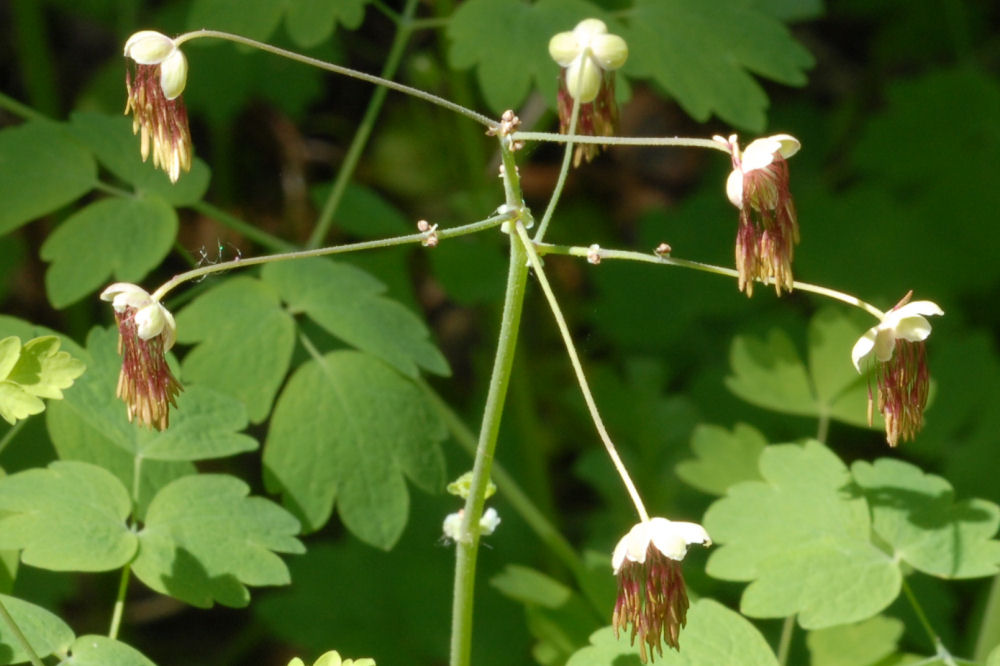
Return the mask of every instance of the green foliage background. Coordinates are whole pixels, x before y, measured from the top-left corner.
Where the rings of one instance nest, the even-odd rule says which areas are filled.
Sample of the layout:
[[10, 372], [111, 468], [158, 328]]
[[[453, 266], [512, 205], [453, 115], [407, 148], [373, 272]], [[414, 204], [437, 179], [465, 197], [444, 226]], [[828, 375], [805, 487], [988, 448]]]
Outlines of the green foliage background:
[[[130, 427], [113, 395], [117, 372], [110, 308], [95, 297], [112, 280], [153, 287], [191, 265], [305, 245], [372, 93], [371, 87], [227, 44], [191, 42], [187, 91], [197, 160], [176, 186], [142, 162], [125, 118], [122, 43], [135, 30], [227, 29], [375, 73], [381, 69], [395, 26], [373, 2], [309, 0], [9, 0], [0, 9], [0, 341], [58, 332], [62, 349], [88, 366], [82, 377], [24, 393], [24, 416], [49, 406], [2, 440], [0, 495], [0, 588], [9, 607], [51, 651], [71, 650], [76, 664], [147, 663], [278, 664], [331, 649], [388, 664], [445, 664], [454, 553], [441, 540], [441, 520], [459, 506], [443, 485], [472, 466], [458, 427], [424, 398], [425, 381], [473, 431], [481, 415], [503, 292], [505, 238], [494, 233], [309, 263], [281, 264], [207, 279], [167, 299], [180, 327], [176, 366], [186, 386], [168, 432], [160, 437]], [[438, 1], [423, 3], [396, 78], [493, 115], [513, 106], [528, 129], [552, 129], [557, 70], [544, 51], [549, 36], [588, 15], [601, 16], [632, 48], [619, 87], [626, 135], [795, 134], [804, 146], [789, 164], [802, 230], [795, 277], [848, 291], [887, 309], [909, 289], [945, 309], [928, 344], [935, 391], [924, 432], [894, 452], [864, 422], [865, 385], [849, 365], [850, 344], [872, 321], [799, 292], [779, 299], [763, 288], [749, 301], [726, 279], [664, 267], [550, 257], [546, 262], [611, 431], [654, 514], [704, 522], [720, 546], [685, 560], [685, 576], [696, 595], [681, 653], [664, 662], [774, 664], [781, 617], [798, 614], [789, 664], [900, 664], [934, 651], [899, 591], [905, 577], [949, 649], [982, 660], [1000, 640], [1000, 619], [986, 611], [997, 566], [1000, 365], [997, 353], [1000, 224], [996, 166], [1000, 161], [1000, 10], [989, 0], [902, 2], [776, 0]], [[635, 519], [591, 427], [546, 305], [531, 288], [497, 458], [543, 514], [566, 535], [586, 566], [573, 572], [536, 537], [502, 492], [491, 501], [504, 520], [481, 554], [474, 663], [606, 664], [623, 650], [606, 628], [614, 599], [607, 554]], [[492, 141], [470, 122], [409, 98], [390, 93], [326, 241], [336, 243], [410, 233], [421, 217], [445, 227], [483, 219], [502, 202]], [[554, 242], [648, 251], [664, 240], [678, 257], [731, 265], [736, 214], [723, 195], [728, 160], [698, 151], [618, 148], [573, 173], [548, 239]], [[528, 147], [519, 165], [529, 206], [544, 208], [560, 155], [552, 147]], [[103, 643], [117, 576], [127, 560], [135, 572], [121, 640]], [[22, 658], [0, 629], [4, 660]], [[139, 498], [128, 499], [140, 459]], [[78, 523], [97, 524], [98, 533], [75, 534]]]

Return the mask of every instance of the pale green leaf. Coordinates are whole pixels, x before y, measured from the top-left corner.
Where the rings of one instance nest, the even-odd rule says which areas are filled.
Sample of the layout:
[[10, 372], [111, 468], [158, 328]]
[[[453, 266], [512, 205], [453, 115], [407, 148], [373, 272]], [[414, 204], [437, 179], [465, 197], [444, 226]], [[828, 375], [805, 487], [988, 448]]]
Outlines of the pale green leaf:
[[187, 22], [189, 29], [194, 30], [206, 28], [225, 31], [258, 40], [267, 41], [277, 27], [290, 0], [193, 0]]
[[[127, 421], [125, 405], [114, 397], [121, 363], [116, 350], [116, 334], [114, 330], [93, 329], [88, 337], [89, 370], [73, 391], [68, 393], [66, 404], [73, 409], [78, 420], [104, 439], [133, 456], [149, 460], [173, 461], [198, 460], [228, 456], [258, 448], [256, 440], [238, 432], [247, 426], [246, 410], [237, 400], [204, 386], [189, 386], [178, 396], [176, 409], [171, 409], [171, 425], [164, 431], [149, 430]], [[62, 431], [72, 440], [72, 432]]]
[[256, 423], [267, 418], [279, 387], [288, 370], [294, 346], [295, 327], [292, 319], [281, 307], [277, 294], [271, 286], [251, 277], [241, 276], [223, 282], [204, 293], [177, 314], [178, 340], [184, 344], [200, 343], [186, 355], [182, 364], [182, 373], [186, 382], [201, 384], [238, 399], [245, 405], [250, 419]]
[[898, 619], [882, 616], [877, 616], [863, 622], [847, 625], [841, 625], [809, 632], [806, 640], [811, 657], [811, 666], [872, 666], [895, 652], [904, 629], [903, 623]]
[[414, 377], [418, 374], [418, 366], [436, 374], [449, 374], [447, 362], [441, 353], [428, 338], [429, 333], [421, 320], [402, 305], [381, 295], [386, 288], [368, 273], [344, 263], [337, 263], [322, 259], [267, 264], [262, 271], [262, 278], [276, 289], [293, 313], [305, 313], [331, 334], [359, 349], [379, 357], [406, 375]]
[[97, 168], [91, 153], [61, 125], [46, 121], [31, 121], [19, 126], [7, 128], [0, 132], [0, 197], [0, 234], [6, 233], [38, 217], [58, 209], [90, 191], [97, 182]]
[[155, 666], [155, 664], [136, 649], [122, 642], [101, 635], [84, 635], [76, 639], [70, 648], [71, 654], [69, 658], [63, 662], [69, 666]]
[[140, 549], [132, 567], [137, 577], [153, 589], [199, 607], [209, 607], [216, 601], [226, 606], [243, 607], [250, 601], [246, 586], [283, 585], [290, 581], [287, 566], [276, 553], [303, 553], [305, 548], [295, 536], [299, 531], [299, 522], [278, 505], [263, 497], [249, 497], [249, 486], [233, 476], [201, 474], [180, 478], [161, 489], [149, 506], [143, 530], [139, 533]]
[[74, 358], [67, 352], [59, 350], [61, 342], [57, 336], [45, 336], [30, 340], [24, 345], [16, 365], [7, 376], [7, 380], [15, 383], [30, 394], [43, 398], [62, 399], [62, 389], [69, 388], [85, 369], [83, 362]]
[[340, 516], [347, 528], [364, 541], [387, 550], [395, 544], [406, 525], [409, 501], [404, 475], [426, 491], [439, 491], [444, 484], [444, 462], [438, 442], [445, 436], [443, 425], [418, 387], [379, 360], [354, 351], [338, 351], [308, 362], [297, 370], [286, 385], [275, 407], [264, 451], [265, 483], [270, 491], [282, 494], [285, 504], [298, 514], [308, 532], [318, 529], [329, 520], [335, 501]]
[[535, 604], [555, 608], [565, 603], [574, 594], [572, 590], [554, 579], [536, 570], [521, 565], [509, 564], [498, 574], [491, 579], [490, 583], [506, 596], [522, 603]]
[[[53, 654], [65, 652], [74, 640], [74, 632], [60, 617], [41, 607], [15, 597], [0, 594], [0, 599], [35, 652], [41, 659]], [[11, 633], [6, 623], [0, 623], [0, 664], [16, 664], [28, 662], [29, 656], [21, 646], [20, 642]]]
[[847, 468], [828, 448], [813, 440], [800, 445], [771, 445], [760, 455], [759, 468], [763, 481], [745, 481], [728, 488], [727, 495], [710, 506], [704, 518], [705, 527], [718, 547], [711, 553], [706, 570], [712, 577], [737, 581], [754, 581], [743, 595], [742, 611], [755, 617], [781, 617], [799, 613], [802, 627], [817, 628], [861, 620], [876, 614], [896, 598], [902, 581], [897, 562], [870, 543], [870, 521], [867, 504], [854, 488]]
[[52, 304], [58, 308], [71, 304], [111, 281], [138, 282], [169, 253], [177, 232], [177, 216], [173, 208], [156, 195], [140, 198], [107, 198], [91, 203], [68, 218], [47, 238], [41, 249], [41, 257], [51, 263], [45, 275], [46, 291]]
[[986, 662], [986, 666], [1000, 666], [1000, 646], [998, 646], [992, 650], [987, 657]]
[[[694, 602], [688, 611], [686, 627], [680, 633], [680, 651], [665, 649], [662, 657], [657, 656], [655, 663], [665, 666], [719, 666], [723, 665], [756, 666], [777, 666], [778, 662], [764, 638], [752, 624], [738, 614], [713, 600], [705, 598]], [[576, 652], [567, 662], [567, 666], [640, 666], [638, 647], [631, 646], [628, 632], [624, 630], [616, 641], [612, 627], [604, 627], [590, 636], [591, 645]]]
[[740, 335], [734, 339], [730, 354], [732, 374], [726, 378], [726, 386], [739, 397], [752, 404], [779, 412], [807, 416], [816, 416], [818, 411], [806, 369], [788, 335], [779, 329], [773, 329], [765, 340]]
[[829, 307], [820, 310], [810, 321], [808, 336], [809, 344], [808, 353], [810, 373], [820, 408], [826, 410], [831, 418], [860, 427], [867, 427], [867, 385], [866, 378], [858, 374], [852, 363], [850, 353], [856, 341], [874, 322], [871, 317], [853, 316], [842, 308]]
[[144, 162], [141, 157], [139, 138], [133, 135], [131, 121], [123, 116], [77, 111], [72, 114], [70, 128], [77, 137], [87, 145], [103, 166], [118, 178], [131, 185], [140, 193], [159, 195], [165, 201], [174, 206], [186, 206], [199, 202], [207, 189], [210, 175], [207, 165], [200, 158], [193, 158], [190, 172], [183, 172], [177, 183], [171, 183], [165, 171], [154, 167], [151, 159]]
[[356, 29], [363, 20], [365, 7], [371, 0], [338, 0], [334, 2], [327, 0], [293, 0], [288, 8], [286, 19], [286, 28], [291, 38], [302, 48], [311, 48], [330, 38], [337, 24], [341, 24], [348, 29]]
[[[548, 54], [548, 42], [555, 33], [571, 30], [581, 20], [590, 17], [603, 19], [612, 33], [621, 34], [620, 25], [597, 6], [583, 0], [544, 0], [531, 4], [515, 0], [470, 0], [461, 4], [452, 16], [446, 32], [451, 43], [448, 55], [451, 65], [458, 69], [476, 68], [477, 78], [487, 103], [497, 114], [509, 108], [519, 108], [531, 89], [538, 89], [551, 104], [555, 102], [559, 68]], [[502, 44], [497, 41], [497, 35], [503, 35]]]
[[41, 399], [31, 394], [15, 383], [6, 381], [0, 381], [0, 416], [12, 425], [18, 421], [45, 410], [45, 406]]
[[5, 512], [0, 518], [0, 549], [22, 548], [22, 562], [30, 565], [58, 571], [103, 571], [118, 568], [130, 560], [135, 552], [137, 541], [126, 522], [132, 508], [128, 493], [120, 481], [109, 472], [97, 466], [81, 462], [55, 461], [45, 469], [31, 469], [0, 479], [0, 511]]
[[766, 124], [767, 96], [751, 73], [790, 85], [802, 86], [806, 81], [805, 70], [812, 66], [813, 58], [803, 46], [794, 40], [788, 29], [774, 18], [741, 0], [716, 0], [709, 4], [698, 0], [638, 0], [629, 15], [629, 25], [623, 36], [629, 44], [630, 56], [624, 70], [627, 74], [654, 78], [695, 120], [706, 121], [713, 113], [729, 124], [757, 132], [762, 131]]
[[698, 425], [691, 438], [691, 448], [696, 457], [677, 463], [676, 470], [677, 476], [690, 485], [709, 494], [723, 495], [729, 487], [740, 481], [759, 480], [760, 476], [757, 466], [759, 456], [768, 443], [753, 426], [741, 423], [736, 425], [731, 433], [721, 426], [709, 425]]
[[949, 578], [967, 578], [991, 576], [1000, 571], [1000, 542], [993, 538], [1000, 523], [1000, 508], [994, 503], [978, 499], [955, 502], [953, 488], [944, 478], [924, 473], [914, 465], [903, 461], [881, 458], [872, 463], [858, 461], [851, 466], [854, 478], [862, 488], [871, 507], [874, 529], [894, 550], [894, 554], [915, 568], [929, 574]]
[[16, 336], [8, 336], [0, 340], [0, 380], [6, 380], [8, 376], [19, 360], [22, 346], [20, 338]]

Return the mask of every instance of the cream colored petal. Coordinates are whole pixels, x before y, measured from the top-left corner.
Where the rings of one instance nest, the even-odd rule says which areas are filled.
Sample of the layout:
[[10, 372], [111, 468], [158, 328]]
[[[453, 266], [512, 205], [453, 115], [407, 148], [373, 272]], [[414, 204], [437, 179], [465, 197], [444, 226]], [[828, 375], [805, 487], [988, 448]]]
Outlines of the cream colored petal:
[[578, 23], [574, 28], [573, 33], [580, 45], [584, 47], [589, 46], [593, 38], [607, 33], [607, 26], [603, 21], [593, 18], [588, 18]]
[[170, 350], [176, 342], [176, 324], [173, 316], [163, 305], [159, 304], [164, 320], [164, 327], [162, 332], [163, 340], [163, 348], [165, 352]]
[[798, 139], [788, 134], [779, 134], [768, 137], [772, 140], [779, 142], [780, 145], [779, 152], [781, 156], [787, 159], [797, 153], [801, 147], [801, 144]]
[[770, 137], [753, 140], [742, 153], [741, 163], [741, 167], [744, 173], [769, 166], [774, 160], [774, 156], [781, 150], [781, 142]]
[[563, 32], [557, 34], [550, 39], [549, 46], [549, 52], [551, 57], [562, 67], [567, 67], [581, 53], [582, 49], [573, 32]]
[[591, 102], [595, 99], [600, 89], [602, 78], [602, 73], [593, 58], [581, 56], [572, 62], [566, 70], [566, 82], [567, 90], [571, 97], [578, 100], [583, 104]]
[[650, 536], [653, 544], [662, 554], [671, 559], [678, 561], [682, 560], [687, 553], [688, 547], [691, 543], [708, 544], [712, 542], [702, 526], [694, 523], [684, 522], [675, 522], [662, 518], [652, 518], [650, 522]]
[[127, 41], [124, 48], [124, 55], [131, 58], [139, 64], [148, 65], [154, 65], [162, 62], [176, 49], [173, 40], [159, 32], [144, 30], [133, 34]]
[[605, 34], [595, 36], [591, 42], [591, 52], [601, 68], [605, 70], [612, 71], [617, 69], [624, 65], [629, 55], [628, 47], [624, 39], [616, 35]]
[[908, 316], [915, 314], [927, 316], [940, 315], [944, 314], [943, 310], [935, 303], [927, 300], [910, 302], [900, 308], [896, 312], [902, 313]]
[[314, 662], [313, 666], [342, 666], [343, 662], [341, 657], [337, 651], [329, 651], [318, 658], [316, 662]]
[[861, 373], [861, 363], [873, 350], [877, 333], [877, 327], [872, 327], [863, 335], [857, 341], [852, 350], [852, 360], [858, 372]]
[[134, 320], [139, 338], [143, 340], [148, 340], [158, 335], [163, 331], [166, 324], [166, 319], [164, 315], [165, 309], [157, 303], [150, 303], [150, 304], [138, 310], [134, 316]]
[[727, 196], [733, 205], [738, 208], [742, 208], [743, 192], [743, 172], [739, 169], [734, 169], [728, 177], [726, 187]]
[[160, 84], [166, 98], [172, 100], [180, 96], [185, 87], [188, 68], [187, 60], [182, 51], [176, 49], [160, 64]]
[[878, 360], [885, 363], [891, 359], [895, 347], [896, 335], [893, 329], [887, 328], [883, 325], [878, 326], [874, 342], [874, 352]]
[[649, 530], [649, 523], [639, 523], [632, 527], [630, 531], [617, 544], [612, 557], [612, 563], [615, 574], [618, 573], [626, 560], [644, 564], [650, 541]]
[[139, 286], [131, 283], [119, 283], [110, 284], [100, 295], [100, 299], [106, 301], [113, 301], [119, 294], [126, 293], [138, 293], [144, 295], [148, 298], [149, 294]]
[[485, 536], [493, 534], [501, 521], [497, 511], [491, 507], [485, 510], [480, 520], [480, 533]]
[[702, 525], [695, 523], [679, 521], [673, 521], [672, 524], [674, 530], [680, 534], [687, 544], [698, 544], [708, 546], [712, 544], [710, 536]]

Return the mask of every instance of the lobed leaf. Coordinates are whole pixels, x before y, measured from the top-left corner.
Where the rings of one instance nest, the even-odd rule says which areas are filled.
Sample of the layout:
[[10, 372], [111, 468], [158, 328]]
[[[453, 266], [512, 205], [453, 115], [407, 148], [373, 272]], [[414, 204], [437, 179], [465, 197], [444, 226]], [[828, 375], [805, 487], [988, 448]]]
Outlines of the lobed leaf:
[[896, 651], [904, 629], [903, 623], [898, 619], [879, 615], [856, 624], [834, 626], [809, 632], [806, 640], [811, 658], [811, 666], [874, 666]]
[[977, 499], [955, 502], [953, 488], [944, 478], [924, 473], [911, 463], [882, 457], [873, 463], [857, 461], [851, 467], [854, 478], [863, 491], [871, 508], [874, 529], [893, 549], [895, 556], [904, 560], [915, 568], [929, 574], [946, 578], [967, 578], [991, 576], [1000, 571], [1000, 541], [993, 538], [1000, 526], [1000, 507], [991, 502]]
[[240, 276], [225, 281], [205, 292], [177, 314], [178, 340], [186, 344], [199, 343], [183, 358], [182, 371], [185, 381], [209, 387], [239, 400], [243, 403], [252, 422], [259, 423], [268, 417], [278, 390], [288, 371], [295, 342], [295, 328], [293, 318], [282, 309], [277, 292], [269, 284], [250, 277]]
[[54, 211], [84, 195], [97, 184], [97, 170], [93, 157], [85, 147], [59, 124], [47, 121], [31, 121], [0, 131], [0, 173], [4, 175], [0, 182], [0, 234], [8, 232], [38, 217]]
[[767, 444], [762, 434], [750, 425], [738, 423], [730, 434], [724, 427], [712, 425], [699, 425], [691, 437], [691, 448], [696, 458], [682, 461], [675, 467], [678, 477], [690, 485], [709, 494], [723, 495], [729, 487], [741, 481], [760, 480], [757, 464], [759, 456]]
[[191, 4], [187, 24], [190, 31], [206, 28], [225, 31], [258, 40], [267, 41], [277, 27], [290, 0], [194, 0]]
[[[73, 631], [60, 617], [41, 607], [12, 596], [0, 595], [0, 600], [39, 658], [58, 653], [64, 653], [74, 639]], [[0, 629], [0, 663], [5, 664], [28, 663], [29, 654], [21, 647], [21, 643], [12, 636], [5, 622]]]
[[85, 635], [77, 638], [70, 647], [71, 655], [61, 663], [69, 666], [155, 666], [155, 664], [136, 649], [122, 642], [101, 635]]
[[799, 444], [771, 445], [760, 454], [759, 467], [763, 481], [745, 481], [728, 488], [727, 495], [710, 506], [703, 522], [718, 547], [710, 556], [706, 570], [709, 575], [726, 580], [753, 581], [744, 593], [740, 609], [753, 617], [784, 617], [798, 613], [801, 626], [814, 629], [861, 620], [876, 614], [894, 600], [900, 590], [901, 573], [897, 562], [870, 543], [870, 521], [867, 504], [854, 487], [848, 469], [830, 450], [815, 440]]
[[121, 567], [133, 557], [137, 546], [136, 536], [129, 530], [126, 520], [131, 513], [132, 505], [126, 489], [116, 477], [106, 470], [86, 462], [56, 461], [44, 469], [36, 468], [14, 474], [0, 479], [0, 534], [0, 549], [21, 548], [23, 563], [56, 571], [104, 571]]
[[445, 358], [428, 338], [429, 333], [421, 320], [399, 303], [382, 296], [384, 285], [369, 274], [347, 264], [333, 262], [323, 259], [267, 264], [262, 271], [262, 279], [276, 290], [292, 313], [305, 313], [328, 332], [355, 347], [380, 358], [407, 376], [417, 377], [419, 367], [433, 373], [445, 375], [450, 372]]
[[61, 341], [56, 335], [35, 338], [22, 346], [19, 338], [13, 335], [0, 340], [0, 415], [11, 424], [30, 415], [40, 413], [46, 407], [40, 398], [62, 399], [62, 389], [70, 387], [75, 379], [83, 373], [85, 365], [65, 351], [59, 352]]
[[296, 0], [289, 5], [285, 19], [285, 25], [290, 37], [302, 48], [310, 48], [318, 45], [331, 37], [337, 24], [342, 24], [345, 28], [353, 30], [359, 27], [364, 17], [364, 9], [371, 0], [339, 0], [333, 3], [326, 0]]
[[387, 550], [397, 542], [407, 521], [409, 499], [403, 477], [407, 476], [425, 491], [439, 491], [444, 483], [444, 461], [438, 442], [446, 436], [443, 425], [417, 386], [374, 357], [352, 351], [336, 351], [302, 365], [290, 378], [275, 407], [263, 455], [266, 488], [281, 494], [285, 504], [299, 516], [307, 532], [317, 530], [328, 521], [335, 503], [346, 527], [363, 541]]
[[175, 210], [157, 195], [140, 198], [105, 198], [89, 204], [69, 217], [46, 239], [41, 248], [41, 257], [51, 263], [44, 278], [49, 299], [55, 307], [62, 308], [81, 299], [109, 281], [113, 274], [118, 281], [138, 282], [169, 253], [177, 233], [177, 218]]
[[140, 544], [139, 553], [132, 566], [136, 576], [153, 589], [199, 607], [210, 607], [216, 602], [233, 607], [246, 606], [250, 600], [247, 585], [284, 585], [290, 581], [287, 566], [276, 553], [303, 553], [305, 548], [295, 536], [299, 531], [299, 522], [278, 505], [262, 497], [248, 497], [249, 488], [243, 481], [228, 475], [200, 474], [176, 479], [159, 491], [147, 510], [144, 527], [138, 536]]

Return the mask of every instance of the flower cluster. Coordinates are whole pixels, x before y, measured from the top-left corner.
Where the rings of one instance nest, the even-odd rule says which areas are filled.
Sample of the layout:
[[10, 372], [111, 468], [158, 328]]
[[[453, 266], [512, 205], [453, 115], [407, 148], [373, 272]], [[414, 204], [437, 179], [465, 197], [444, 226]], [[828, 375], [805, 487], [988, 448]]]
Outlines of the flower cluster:
[[[559, 33], [550, 39], [549, 48], [550, 55], [562, 68], [559, 81], [558, 106], [561, 133], [568, 133], [575, 99], [580, 105], [576, 134], [591, 136], [614, 136], [618, 126], [618, 113], [614, 88], [614, 71], [624, 65], [628, 55], [627, 43], [620, 36], [607, 34], [607, 26], [598, 19], [583, 20], [571, 31]], [[578, 166], [582, 159], [592, 160], [601, 148], [597, 144], [578, 145], [574, 154], [574, 166]]]
[[795, 209], [789, 188], [789, 172], [786, 160], [799, 150], [800, 142], [789, 134], [780, 134], [752, 141], [742, 153], [735, 134], [726, 139], [717, 135], [714, 139], [727, 147], [731, 155], [733, 168], [726, 185], [728, 198], [740, 211], [735, 253], [740, 289], [752, 296], [754, 281], [772, 281], [778, 294], [792, 290], [794, 280], [791, 267], [795, 245], [799, 240], [799, 231]]
[[141, 135], [141, 153], [144, 162], [152, 151], [153, 165], [166, 172], [172, 182], [177, 182], [181, 171], [191, 170], [192, 146], [186, 109], [180, 96], [185, 87], [188, 67], [186, 58], [173, 40], [158, 32], [146, 30], [135, 33], [125, 44], [124, 55], [135, 62], [134, 72], [126, 71], [127, 98], [125, 113], [133, 112], [133, 132]]
[[619, 541], [613, 553], [612, 564], [618, 580], [618, 594], [612, 622], [616, 638], [621, 630], [630, 626], [632, 643], [639, 637], [640, 658], [644, 664], [657, 653], [662, 656], [662, 642], [675, 649], [679, 649], [679, 631], [686, 623], [686, 615], [689, 604], [680, 564], [691, 544], [711, 545], [710, 537], [701, 525], [687, 522], [674, 522], [658, 516], [636, 525]]
[[114, 283], [102, 292], [101, 299], [112, 303], [119, 330], [118, 350], [123, 359], [116, 394], [125, 402], [129, 421], [138, 420], [139, 424], [163, 430], [169, 425], [169, 405], [177, 406], [175, 400], [182, 387], [172, 374], [164, 356], [176, 341], [176, 326], [172, 314], [144, 290], [131, 283]]
[[[921, 429], [929, 392], [929, 374], [926, 362], [925, 341], [931, 332], [931, 326], [925, 317], [944, 314], [938, 305], [930, 301], [910, 301], [911, 291], [892, 309], [885, 314], [877, 325], [871, 328], [857, 341], [852, 351], [852, 360], [859, 373], [863, 371], [863, 366], [874, 369], [878, 391], [878, 409], [884, 417], [887, 443], [894, 448], [899, 442], [911, 440]], [[871, 425], [873, 413], [873, 395], [869, 384], [868, 403], [868, 420]]]

